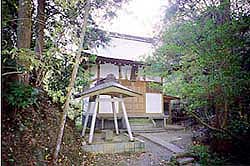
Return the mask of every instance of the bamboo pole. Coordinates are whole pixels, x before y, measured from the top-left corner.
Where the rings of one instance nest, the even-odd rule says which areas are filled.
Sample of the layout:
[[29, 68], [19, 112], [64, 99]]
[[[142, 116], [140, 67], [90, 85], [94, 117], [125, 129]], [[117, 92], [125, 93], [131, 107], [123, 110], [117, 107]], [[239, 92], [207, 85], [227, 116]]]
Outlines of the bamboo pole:
[[87, 26], [87, 22], [89, 14], [90, 8], [90, 4], [89, 0], [86, 0], [85, 9], [84, 7], [85, 12], [83, 26], [82, 31], [80, 37], [80, 42], [78, 51], [76, 56], [75, 61], [73, 68], [73, 72], [72, 73], [70, 82], [67, 89], [68, 91], [67, 90], [66, 100], [63, 107], [63, 113], [61, 118], [60, 129], [58, 134], [56, 146], [53, 157], [53, 163], [56, 165], [61, 144], [64, 131], [65, 124], [66, 122], [67, 112], [69, 108], [69, 104], [72, 93], [72, 90], [74, 86], [75, 81], [79, 66], [81, 54], [82, 47], [84, 42], [85, 34]]

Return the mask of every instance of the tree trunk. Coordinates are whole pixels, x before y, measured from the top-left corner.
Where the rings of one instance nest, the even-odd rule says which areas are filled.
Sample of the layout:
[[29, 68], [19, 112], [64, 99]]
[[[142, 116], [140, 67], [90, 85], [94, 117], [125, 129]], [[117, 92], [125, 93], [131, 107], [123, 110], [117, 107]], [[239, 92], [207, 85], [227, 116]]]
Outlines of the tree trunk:
[[219, 15], [219, 18], [218, 22], [219, 24], [223, 24], [229, 21], [230, 19], [230, 0], [220, 0], [221, 11]]
[[[45, 0], [38, 0], [37, 14], [36, 23], [36, 42], [35, 49], [36, 55], [39, 60], [42, 60], [43, 56], [42, 56], [44, 44], [44, 38], [45, 20]], [[40, 86], [42, 80], [41, 78], [43, 69], [39, 68], [35, 73], [36, 78], [35, 79], [35, 84], [36, 86]]]
[[[25, 49], [30, 49], [31, 41], [31, 1], [29, 0], [19, 0], [18, 19], [17, 38], [17, 47], [20, 49], [24, 48]], [[29, 82], [29, 74], [25, 73], [27, 74], [23, 74], [23, 76], [19, 77], [19, 80], [23, 82], [28, 84]], [[17, 59], [17, 64], [23, 66], [25, 65], [24, 62], [18, 61]]]
[[73, 89], [79, 66], [81, 54], [81, 52], [83, 45], [85, 35], [87, 24], [90, 8], [90, 4], [89, 0], [86, 0], [85, 2], [86, 4], [84, 9], [85, 11], [84, 21], [83, 23], [82, 30], [80, 38], [80, 42], [78, 51], [76, 55], [74, 67], [73, 65], [73, 71], [72, 73], [70, 82], [67, 89], [68, 91], [66, 96], [66, 100], [63, 107], [63, 114], [61, 119], [60, 128], [58, 135], [56, 147], [53, 158], [54, 165], [55, 164], [57, 163], [58, 155], [60, 150], [60, 146], [61, 144], [64, 131], [64, 129], [66, 121], [67, 112], [69, 108], [69, 104], [72, 93], [72, 89]]

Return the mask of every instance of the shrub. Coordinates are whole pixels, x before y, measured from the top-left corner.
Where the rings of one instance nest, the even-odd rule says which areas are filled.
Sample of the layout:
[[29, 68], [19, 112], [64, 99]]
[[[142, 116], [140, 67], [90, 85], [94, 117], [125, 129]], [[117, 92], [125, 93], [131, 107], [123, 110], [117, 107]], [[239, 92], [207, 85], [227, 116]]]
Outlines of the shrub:
[[23, 83], [13, 82], [15, 83], [11, 83], [9, 87], [6, 91], [4, 96], [6, 97], [8, 104], [16, 109], [23, 109], [28, 107], [32, 105], [37, 103], [37, 100], [38, 90], [29, 85], [21, 84]]
[[224, 161], [217, 156], [216, 154], [212, 154], [209, 150], [208, 146], [200, 145], [196, 145], [191, 148], [191, 153], [195, 158], [196, 156], [196, 158], [201, 166], [209, 166], [213, 165], [214, 166], [218, 166], [223, 165]]

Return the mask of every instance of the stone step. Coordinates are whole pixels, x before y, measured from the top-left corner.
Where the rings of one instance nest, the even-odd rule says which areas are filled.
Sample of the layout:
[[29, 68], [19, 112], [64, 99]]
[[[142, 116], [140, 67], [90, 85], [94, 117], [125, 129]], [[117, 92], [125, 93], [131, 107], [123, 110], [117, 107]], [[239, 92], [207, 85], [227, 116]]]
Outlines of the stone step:
[[178, 158], [177, 161], [180, 166], [189, 165], [189, 164], [194, 162], [194, 158], [190, 157], [185, 157], [183, 158]]
[[166, 125], [165, 129], [168, 130], [185, 130], [185, 127], [178, 125], [168, 125], [170, 124]]
[[166, 132], [166, 130], [164, 129], [160, 129], [154, 128], [156, 129], [152, 129], [138, 130], [132, 130], [132, 132], [137, 133], [155, 133], [162, 132]]

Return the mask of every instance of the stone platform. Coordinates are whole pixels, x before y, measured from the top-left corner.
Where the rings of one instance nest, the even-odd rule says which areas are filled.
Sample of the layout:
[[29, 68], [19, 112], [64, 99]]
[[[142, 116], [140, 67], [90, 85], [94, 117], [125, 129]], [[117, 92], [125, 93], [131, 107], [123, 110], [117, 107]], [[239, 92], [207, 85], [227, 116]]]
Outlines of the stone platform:
[[144, 141], [139, 139], [135, 138], [133, 142], [130, 142], [128, 137], [126, 134], [122, 134], [113, 136], [113, 139], [108, 141], [105, 138], [105, 133], [95, 133], [94, 140], [92, 144], [87, 144], [83, 145], [83, 147], [84, 151], [88, 152], [99, 153], [106, 153], [111, 154], [115, 153], [134, 152], [144, 152], [145, 150], [145, 145]]

